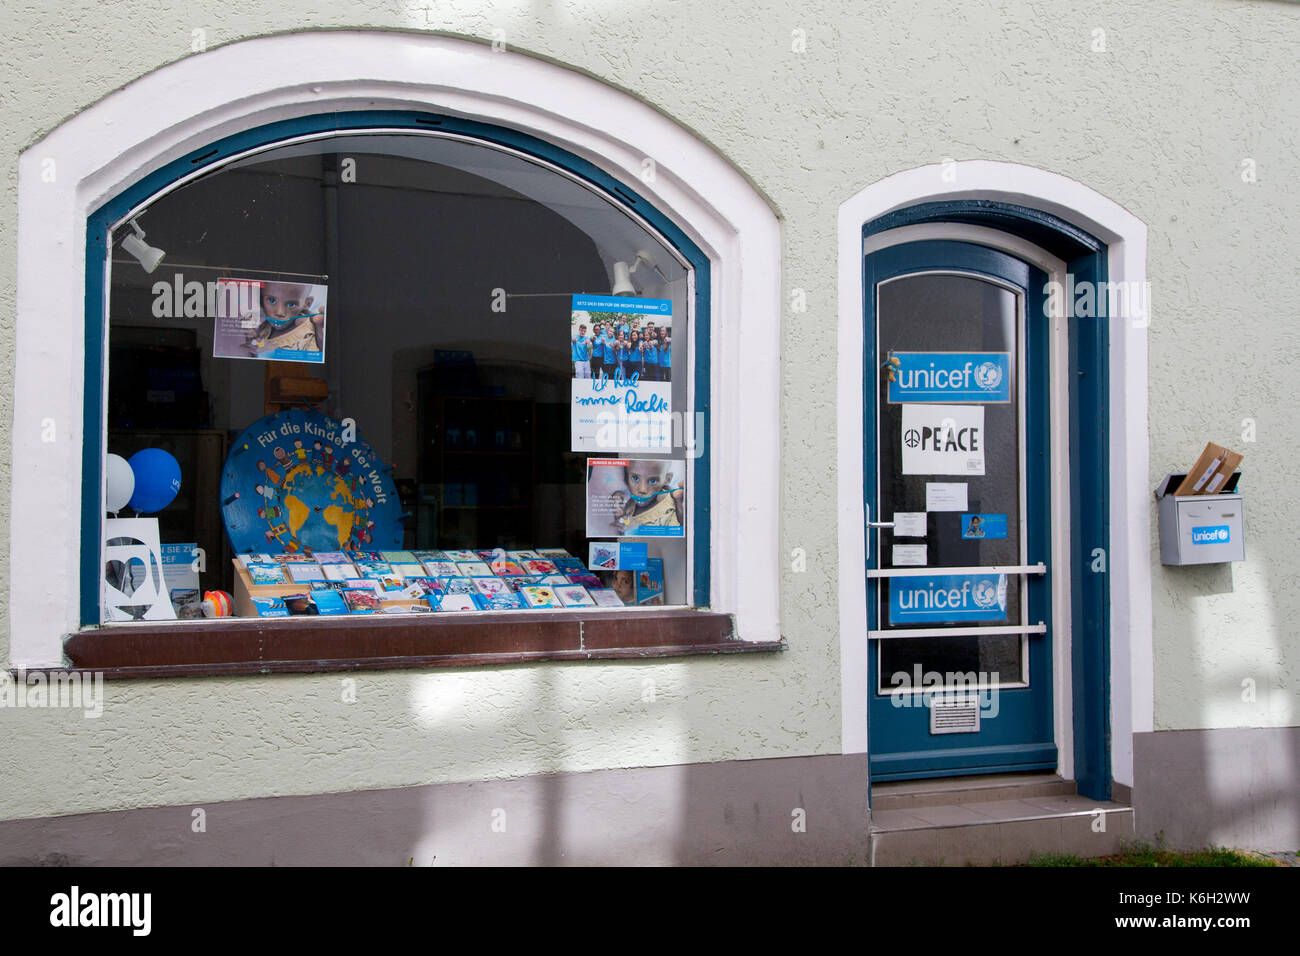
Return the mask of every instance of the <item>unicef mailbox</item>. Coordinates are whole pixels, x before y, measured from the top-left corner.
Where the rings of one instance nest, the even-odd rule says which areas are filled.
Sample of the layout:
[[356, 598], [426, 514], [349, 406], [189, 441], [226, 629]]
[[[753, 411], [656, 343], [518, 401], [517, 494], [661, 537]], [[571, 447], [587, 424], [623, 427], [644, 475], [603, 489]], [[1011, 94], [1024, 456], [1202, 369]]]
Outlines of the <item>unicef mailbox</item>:
[[1186, 476], [1181, 474], [1168, 475], [1157, 490], [1158, 510], [1162, 564], [1175, 566], [1244, 561], [1244, 511], [1242, 497], [1236, 490], [1240, 472], [1235, 472], [1228, 481], [1223, 493], [1175, 497], [1173, 492]]
[[259, 419], [237, 438], [225, 463], [220, 490], [223, 519], [235, 553], [263, 552], [274, 553], [398, 549], [403, 541], [400, 505], [388, 466], [355, 433], [355, 428], [311, 410], [287, 410]]

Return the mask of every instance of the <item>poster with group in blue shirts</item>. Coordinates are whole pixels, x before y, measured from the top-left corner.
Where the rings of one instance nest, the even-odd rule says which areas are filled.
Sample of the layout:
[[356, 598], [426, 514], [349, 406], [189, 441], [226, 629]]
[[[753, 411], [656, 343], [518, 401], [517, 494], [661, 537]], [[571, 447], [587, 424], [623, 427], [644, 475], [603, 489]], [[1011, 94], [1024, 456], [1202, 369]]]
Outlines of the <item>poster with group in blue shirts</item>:
[[672, 308], [670, 300], [608, 295], [573, 295], [570, 316], [570, 349], [573, 366], [571, 420], [571, 450], [604, 452], [667, 451], [671, 449], [672, 327]]

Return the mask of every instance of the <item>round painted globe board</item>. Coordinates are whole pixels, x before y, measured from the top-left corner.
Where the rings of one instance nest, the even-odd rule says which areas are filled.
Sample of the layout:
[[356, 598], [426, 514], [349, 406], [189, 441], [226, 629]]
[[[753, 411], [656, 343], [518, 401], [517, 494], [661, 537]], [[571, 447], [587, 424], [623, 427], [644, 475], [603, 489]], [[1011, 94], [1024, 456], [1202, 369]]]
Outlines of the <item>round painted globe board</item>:
[[223, 520], [235, 553], [401, 549], [403, 540], [400, 504], [390, 470], [369, 445], [353, 433], [346, 433], [343, 424], [316, 411], [293, 409], [266, 416], [250, 426], [235, 440], [225, 463], [220, 490]]

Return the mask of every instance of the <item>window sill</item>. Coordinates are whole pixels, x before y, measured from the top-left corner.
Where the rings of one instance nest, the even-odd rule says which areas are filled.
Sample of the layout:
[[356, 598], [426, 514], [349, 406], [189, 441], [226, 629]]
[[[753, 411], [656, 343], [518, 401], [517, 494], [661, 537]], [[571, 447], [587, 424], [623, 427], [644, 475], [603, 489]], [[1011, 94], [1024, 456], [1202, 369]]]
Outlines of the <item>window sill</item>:
[[76, 669], [102, 672], [105, 678], [151, 678], [396, 669], [508, 664], [553, 660], [637, 659], [705, 654], [784, 651], [785, 642], [747, 642], [736, 637], [731, 614], [668, 608], [588, 614], [562, 611], [453, 616], [349, 619], [307, 618], [273, 620], [243, 619], [110, 626], [77, 632], [66, 639], [63, 651]]

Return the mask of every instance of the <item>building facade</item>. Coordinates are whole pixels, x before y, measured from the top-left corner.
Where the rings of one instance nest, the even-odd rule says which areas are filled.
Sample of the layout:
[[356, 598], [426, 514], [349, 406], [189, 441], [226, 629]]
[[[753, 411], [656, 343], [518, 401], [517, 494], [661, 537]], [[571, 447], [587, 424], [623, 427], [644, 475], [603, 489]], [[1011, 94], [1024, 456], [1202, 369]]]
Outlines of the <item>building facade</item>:
[[[7, 408], [4, 562], [7, 654], [0, 819], [8, 862], [841, 863], [1008, 861], [1035, 851], [1109, 852], [1124, 837], [1281, 849], [1300, 841], [1300, 766], [1292, 548], [1276, 497], [1297, 439], [1286, 303], [1296, 255], [1294, 5], [1258, 2], [1224, 7], [1187, 0], [1172, 15], [1127, 2], [1044, 13], [1028, 4], [947, 10], [875, 5], [519, 8], [344, 4], [325, 16], [290, 4], [251, 22], [232, 4], [152, 13], [98, 5], [22, 12], [5, 47], [14, 87], [0, 119], [12, 156], [0, 294]], [[296, 575], [267, 592], [238, 555], [324, 552], [308, 535], [317, 521], [345, 553], [484, 550], [507, 564], [552, 546], [578, 558], [620, 606], [475, 610], [275, 621], [253, 605], [312, 589]], [[1245, 456], [1203, 520], [1245, 553], [1209, 561], [1188, 529], [1186, 565], [1165, 564], [1159, 502], [1211, 441]], [[160, 506], [115, 503], [115, 454], [144, 494], [144, 449], [167, 449], [180, 484]], [[606, 437], [582, 417], [605, 381], [643, 393], [606, 426], [650, 425], [651, 435]], [[182, 602], [227, 590], [241, 611], [227, 620], [179, 620]], [[153, 580], [150, 555], [184, 544], [197, 579]], [[320, 360], [261, 349], [287, 325], [315, 343]], [[241, 282], [260, 290], [252, 327], [218, 301]], [[612, 543], [631, 594], [595, 546]], [[647, 303], [644, 323], [603, 300]], [[276, 294], [304, 299], [277, 315]]]

